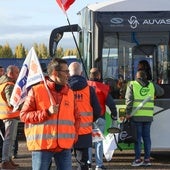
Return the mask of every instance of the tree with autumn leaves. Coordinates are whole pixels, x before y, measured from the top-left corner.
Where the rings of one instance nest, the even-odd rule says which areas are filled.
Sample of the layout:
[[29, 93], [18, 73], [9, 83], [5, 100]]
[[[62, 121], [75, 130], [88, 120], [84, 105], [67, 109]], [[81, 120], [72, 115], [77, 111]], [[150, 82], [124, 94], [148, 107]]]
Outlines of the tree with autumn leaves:
[[[4, 44], [6, 45], [0, 45], [0, 58], [25, 58], [27, 56], [29, 49], [25, 48], [23, 44], [21, 43], [16, 46], [14, 50], [12, 50], [12, 49], [8, 43]], [[34, 43], [34, 45], [33, 46], [36, 52], [38, 57], [42, 59], [50, 58], [49, 57], [49, 53], [48, 49], [44, 43], [40, 44]], [[62, 58], [60, 57], [71, 55], [76, 55], [77, 57], [77, 50], [75, 49], [64, 49], [61, 47], [60, 46], [57, 50], [56, 55], [56, 57]]]

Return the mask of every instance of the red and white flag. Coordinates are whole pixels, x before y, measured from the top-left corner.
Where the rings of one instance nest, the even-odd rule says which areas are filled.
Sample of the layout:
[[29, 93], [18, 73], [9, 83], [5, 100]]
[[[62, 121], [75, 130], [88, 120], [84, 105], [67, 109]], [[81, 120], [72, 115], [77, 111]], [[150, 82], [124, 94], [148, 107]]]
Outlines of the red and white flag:
[[62, 10], [67, 11], [67, 10], [70, 6], [71, 5], [73, 4], [75, 0], [56, 0], [56, 1]]
[[37, 56], [35, 51], [33, 47], [32, 47], [27, 56], [23, 64], [19, 75], [14, 87], [10, 100], [11, 105], [14, 107], [13, 111], [15, 111], [18, 109], [19, 105], [23, 103], [24, 102], [27, 95], [28, 91], [31, 87], [32, 85], [37, 83], [41, 81], [43, 81], [45, 82], [44, 76], [42, 70]]

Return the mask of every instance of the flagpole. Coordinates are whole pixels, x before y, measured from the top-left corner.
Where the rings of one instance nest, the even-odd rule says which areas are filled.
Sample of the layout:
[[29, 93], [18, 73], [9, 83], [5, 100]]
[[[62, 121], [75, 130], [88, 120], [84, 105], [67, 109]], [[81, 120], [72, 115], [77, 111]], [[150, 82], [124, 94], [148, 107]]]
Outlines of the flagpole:
[[49, 89], [45, 80], [44, 76], [42, 76], [43, 81], [49, 96], [50, 101], [51, 105], [56, 105], [56, 103], [53, 96], [52, 95]]
[[[56, 103], [53, 96], [52, 95], [47, 85], [43, 72], [41, 67], [39, 61], [38, 57], [35, 51], [36, 50], [33, 50], [34, 54], [35, 55], [37, 60], [37, 64], [39, 65], [39, 69], [40, 69], [42, 74], [41, 75], [43, 81], [48, 94], [50, 101], [51, 105], [56, 105]], [[34, 49], [34, 48], [33, 47], [33, 49]]]
[[62, 8], [66, 17], [68, 23], [71, 29], [71, 31], [75, 44], [78, 51], [79, 56], [84, 69], [87, 80], [88, 78], [89, 80], [88, 76], [87, 71], [86, 71], [84, 63], [81, 55], [80, 50], [77, 43], [74, 33], [73, 33], [71, 25], [66, 11], [64, 8], [63, 4], [61, 4], [62, 6]]

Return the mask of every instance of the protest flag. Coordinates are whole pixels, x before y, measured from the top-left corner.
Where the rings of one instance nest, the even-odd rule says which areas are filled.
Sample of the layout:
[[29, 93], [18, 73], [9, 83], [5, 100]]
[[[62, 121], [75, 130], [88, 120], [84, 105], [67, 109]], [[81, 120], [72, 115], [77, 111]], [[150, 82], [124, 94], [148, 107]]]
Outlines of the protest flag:
[[44, 81], [44, 83], [48, 92], [49, 93], [42, 70], [37, 56], [35, 51], [33, 47], [32, 47], [25, 59], [21, 69], [17, 80], [14, 86], [14, 88], [10, 99], [10, 103], [13, 107], [13, 111], [16, 111], [20, 105], [21, 104], [24, 102], [28, 92], [32, 85], [33, 85], [41, 81]]
[[71, 5], [73, 4], [75, 0], [56, 0], [56, 1], [60, 7], [63, 11], [67, 11], [67, 10], [70, 6]]
[[[62, 9], [66, 17], [68, 23], [71, 29], [70, 19], [69, 21], [69, 19], [66, 11], [67, 11], [70, 6], [76, 1], [74, 0], [56, 0], [56, 1], [61, 9]], [[79, 47], [78, 48], [78, 43], [77, 42], [74, 34], [72, 30], [71, 31], [72, 35], [77, 49], [78, 53], [79, 56], [83, 66], [85, 73], [85, 74], [88, 80], [88, 75], [85, 68], [82, 57], [81, 58], [81, 53]]]

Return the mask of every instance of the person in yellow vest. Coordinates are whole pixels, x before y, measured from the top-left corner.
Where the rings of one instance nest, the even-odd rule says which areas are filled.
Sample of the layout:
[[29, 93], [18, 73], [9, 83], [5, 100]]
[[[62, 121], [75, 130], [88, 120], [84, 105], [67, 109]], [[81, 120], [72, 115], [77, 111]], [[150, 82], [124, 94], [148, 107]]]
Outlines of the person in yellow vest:
[[78, 138], [78, 134], [80, 123], [80, 114], [77, 107], [76, 103], [74, 99], [74, 94], [67, 84], [68, 83], [69, 73], [68, 66], [66, 61], [60, 58], [54, 58], [48, 63], [47, 70], [48, 76], [46, 76], [46, 83], [49, 90], [51, 97], [49, 94], [43, 81], [33, 86], [29, 91], [23, 106], [20, 113], [20, 117], [21, 121], [25, 122], [25, 132], [28, 150], [32, 151], [32, 166], [33, 170], [48, 170], [50, 166], [53, 157], [55, 162], [57, 170], [72, 170], [71, 151], [72, 147], [76, 142]]
[[2, 119], [4, 123], [5, 127], [5, 131], [3, 144], [2, 153], [2, 163], [1, 167], [3, 170], [8, 169], [16, 169], [19, 165], [14, 163], [12, 159], [13, 147], [16, 137], [17, 133], [18, 121], [19, 115], [19, 111], [13, 112], [12, 113], [13, 108], [10, 103], [10, 97], [11, 97], [14, 86], [14, 84], [16, 81], [18, 77], [19, 73], [19, 69], [17, 66], [11, 65], [7, 67], [6, 74], [2, 75], [0, 78], [0, 93], [1, 91], [0, 100], [0, 119]]
[[77, 103], [79, 111], [80, 111], [81, 115], [81, 120], [79, 132], [78, 140], [74, 147], [75, 154], [78, 165], [78, 170], [88, 170], [88, 163], [87, 165], [88, 157], [88, 148], [93, 146], [92, 145], [92, 122], [96, 121], [100, 116], [101, 108], [94, 90], [92, 87], [88, 86], [87, 81], [82, 75], [82, 67], [80, 63], [76, 62], [72, 62], [69, 66], [70, 76], [69, 80], [69, 84], [71, 88], [74, 92], [75, 99]]
[[[151, 165], [150, 158], [151, 145], [150, 130], [151, 124], [153, 120], [154, 104], [154, 97], [157, 96], [161, 96], [164, 94], [164, 90], [158, 85], [153, 82], [152, 82], [147, 79], [147, 75], [145, 71], [143, 70], [138, 70], [136, 74], [136, 78], [135, 80], [128, 83], [125, 97], [126, 107], [126, 115], [127, 119], [131, 119], [135, 126], [136, 126], [137, 132], [137, 141], [134, 143], [135, 159], [132, 163], [132, 166], [149, 166]], [[143, 139], [144, 147], [144, 162], [141, 158], [141, 139]], [[136, 109], [139, 105], [142, 102], [148, 97], [152, 98], [144, 104], [139, 110]], [[132, 115], [131, 114], [134, 109], [138, 110]]]

